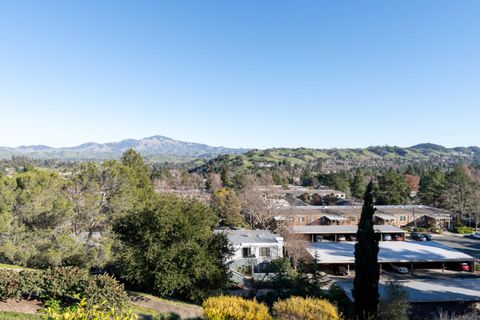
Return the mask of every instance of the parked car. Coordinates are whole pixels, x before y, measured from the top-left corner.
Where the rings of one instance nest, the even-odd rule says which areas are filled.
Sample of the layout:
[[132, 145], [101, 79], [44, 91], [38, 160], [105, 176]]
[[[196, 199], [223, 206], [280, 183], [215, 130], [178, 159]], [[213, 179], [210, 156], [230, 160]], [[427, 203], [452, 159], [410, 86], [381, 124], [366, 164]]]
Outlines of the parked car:
[[346, 267], [344, 266], [338, 266], [336, 274], [340, 276], [344, 276], [348, 275], [348, 271]]
[[383, 240], [386, 241], [391, 241], [392, 239], [391, 235], [389, 234], [384, 234], [383, 236]]
[[349, 241], [356, 241], [356, 236], [352, 235], [350, 236], [349, 237]]
[[346, 237], [343, 235], [338, 235], [337, 237], [337, 241], [346, 241]]
[[459, 270], [462, 271], [470, 271], [470, 266], [466, 263], [460, 263], [458, 267]]
[[426, 241], [427, 239], [423, 234], [416, 232], [412, 232], [410, 235], [412, 239], [416, 240], [417, 241]]
[[473, 233], [472, 236], [472, 237], [476, 239], [480, 239], [480, 231], [477, 231]]
[[422, 233], [421, 236], [423, 236], [427, 239], [425, 240], [431, 241], [433, 238], [432, 234], [426, 233]]
[[394, 240], [397, 241], [402, 241], [404, 240], [402, 235], [398, 234], [395, 234], [394, 236]]
[[402, 266], [397, 266], [393, 264], [390, 264], [390, 267], [397, 272], [403, 274], [407, 274], [409, 272], [407, 268]]

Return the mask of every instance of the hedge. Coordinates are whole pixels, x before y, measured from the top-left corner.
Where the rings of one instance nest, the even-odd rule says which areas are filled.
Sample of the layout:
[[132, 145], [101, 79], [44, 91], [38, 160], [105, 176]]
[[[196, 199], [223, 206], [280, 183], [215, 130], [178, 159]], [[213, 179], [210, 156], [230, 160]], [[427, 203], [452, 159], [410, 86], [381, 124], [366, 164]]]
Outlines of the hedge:
[[53, 299], [63, 301], [75, 301], [81, 298], [85, 298], [87, 302], [91, 306], [104, 303], [112, 307], [119, 307], [123, 306], [127, 299], [127, 295], [122, 285], [113, 278], [107, 275], [89, 275], [87, 272], [77, 268], [69, 267], [43, 270], [24, 270], [20, 271], [0, 269], [0, 300], [36, 297], [45, 300]]

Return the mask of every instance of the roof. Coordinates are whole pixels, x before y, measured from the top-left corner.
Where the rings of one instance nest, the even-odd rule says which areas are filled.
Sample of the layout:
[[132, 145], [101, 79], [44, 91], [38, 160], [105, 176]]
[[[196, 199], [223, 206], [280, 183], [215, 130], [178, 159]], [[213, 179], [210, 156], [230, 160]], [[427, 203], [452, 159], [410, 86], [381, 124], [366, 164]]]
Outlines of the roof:
[[[293, 226], [289, 228], [289, 232], [297, 234], [356, 234], [358, 227], [357, 225], [309, 225], [305, 226]], [[390, 225], [375, 225], [374, 228], [377, 232], [382, 233], [406, 233], [406, 231], [394, 226]]]
[[[379, 248], [378, 261], [382, 263], [388, 263], [431, 262], [474, 261], [475, 259], [471, 256], [452, 248], [434, 241], [423, 242], [407, 241], [380, 241]], [[306, 249], [311, 256], [316, 258], [319, 263], [339, 263], [354, 264], [354, 248], [355, 242], [319, 242], [317, 243], [311, 243]]]
[[423, 216], [426, 216], [433, 219], [438, 220], [452, 220], [451, 215], [447, 214], [426, 214]]
[[[433, 302], [480, 301], [480, 278], [447, 278], [437, 279], [414, 279], [397, 281], [404, 286], [408, 293], [408, 299], [410, 303]], [[343, 279], [335, 282], [343, 289], [350, 300], [353, 301], [352, 292], [353, 284], [353, 280]], [[379, 291], [380, 297], [384, 296], [386, 282], [379, 282]]]
[[348, 219], [344, 217], [336, 214], [323, 214], [322, 217], [324, 217], [331, 221], [345, 221]]
[[375, 213], [374, 216], [383, 220], [393, 220], [397, 219], [392, 215], [390, 214], [376, 213]]
[[277, 234], [275, 234], [267, 230], [245, 230], [215, 230], [215, 232], [227, 234], [226, 235], [229, 241], [234, 245], [239, 245], [247, 243], [278, 243], [283, 242], [283, 238]]

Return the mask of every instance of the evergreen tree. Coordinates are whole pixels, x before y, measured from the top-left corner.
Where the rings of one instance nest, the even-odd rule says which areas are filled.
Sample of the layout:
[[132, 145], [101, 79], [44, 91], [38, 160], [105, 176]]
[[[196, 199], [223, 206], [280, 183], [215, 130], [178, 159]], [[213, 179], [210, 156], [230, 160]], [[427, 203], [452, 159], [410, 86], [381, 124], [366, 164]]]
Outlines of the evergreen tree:
[[423, 204], [438, 207], [441, 205], [441, 196], [445, 189], [445, 174], [439, 167], [427, 172], [427, 173], [421, 177], [419, 191], [418, 196]]
[[354, 280], [353, 295], [355, 303], [355, 312], [359, 320], [369, 319], [369, 317], [375, 316], [379, 300], [378, 285], [380, 272], [378, 263], [379, 241], [379, 234], [375, 233], [373, 219], [375, 211], [373, 204], [372, 182], [370, 182], [367, 187], [364, 197], [364, 202], [357, 233], [357, 242], [355, 245], [355, 268], [356, 272]]
[[353, 197], [357, 199], [361, 199], [365, 193], [366, 187], [363, 173], [359, 170], [356, 170], [351, 186], [351, 194]]
[[404, 176], [392, 169], [389, 169], [383, 174], [378, 177], [378, 187], [376, 191], [376, 204], [383, 205], [400, 205], [405, 204], [409, 196], [410, 192], [410, 188], [406, 182]]

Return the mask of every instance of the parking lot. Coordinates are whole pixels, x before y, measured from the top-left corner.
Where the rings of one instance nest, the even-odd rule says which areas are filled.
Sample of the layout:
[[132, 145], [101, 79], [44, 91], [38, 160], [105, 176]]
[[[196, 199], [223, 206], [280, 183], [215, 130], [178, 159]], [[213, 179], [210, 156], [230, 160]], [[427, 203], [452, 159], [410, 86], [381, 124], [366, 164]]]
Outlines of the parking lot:
[[472, 256], [479, 260], [480, 260], [480, 239], [475, 239], [470, 236], [459, 235], [448, 232], [445, 232], [440, 235], [435, 235], [434, 240], [441, 243], [456, 249], [467, 254]]

